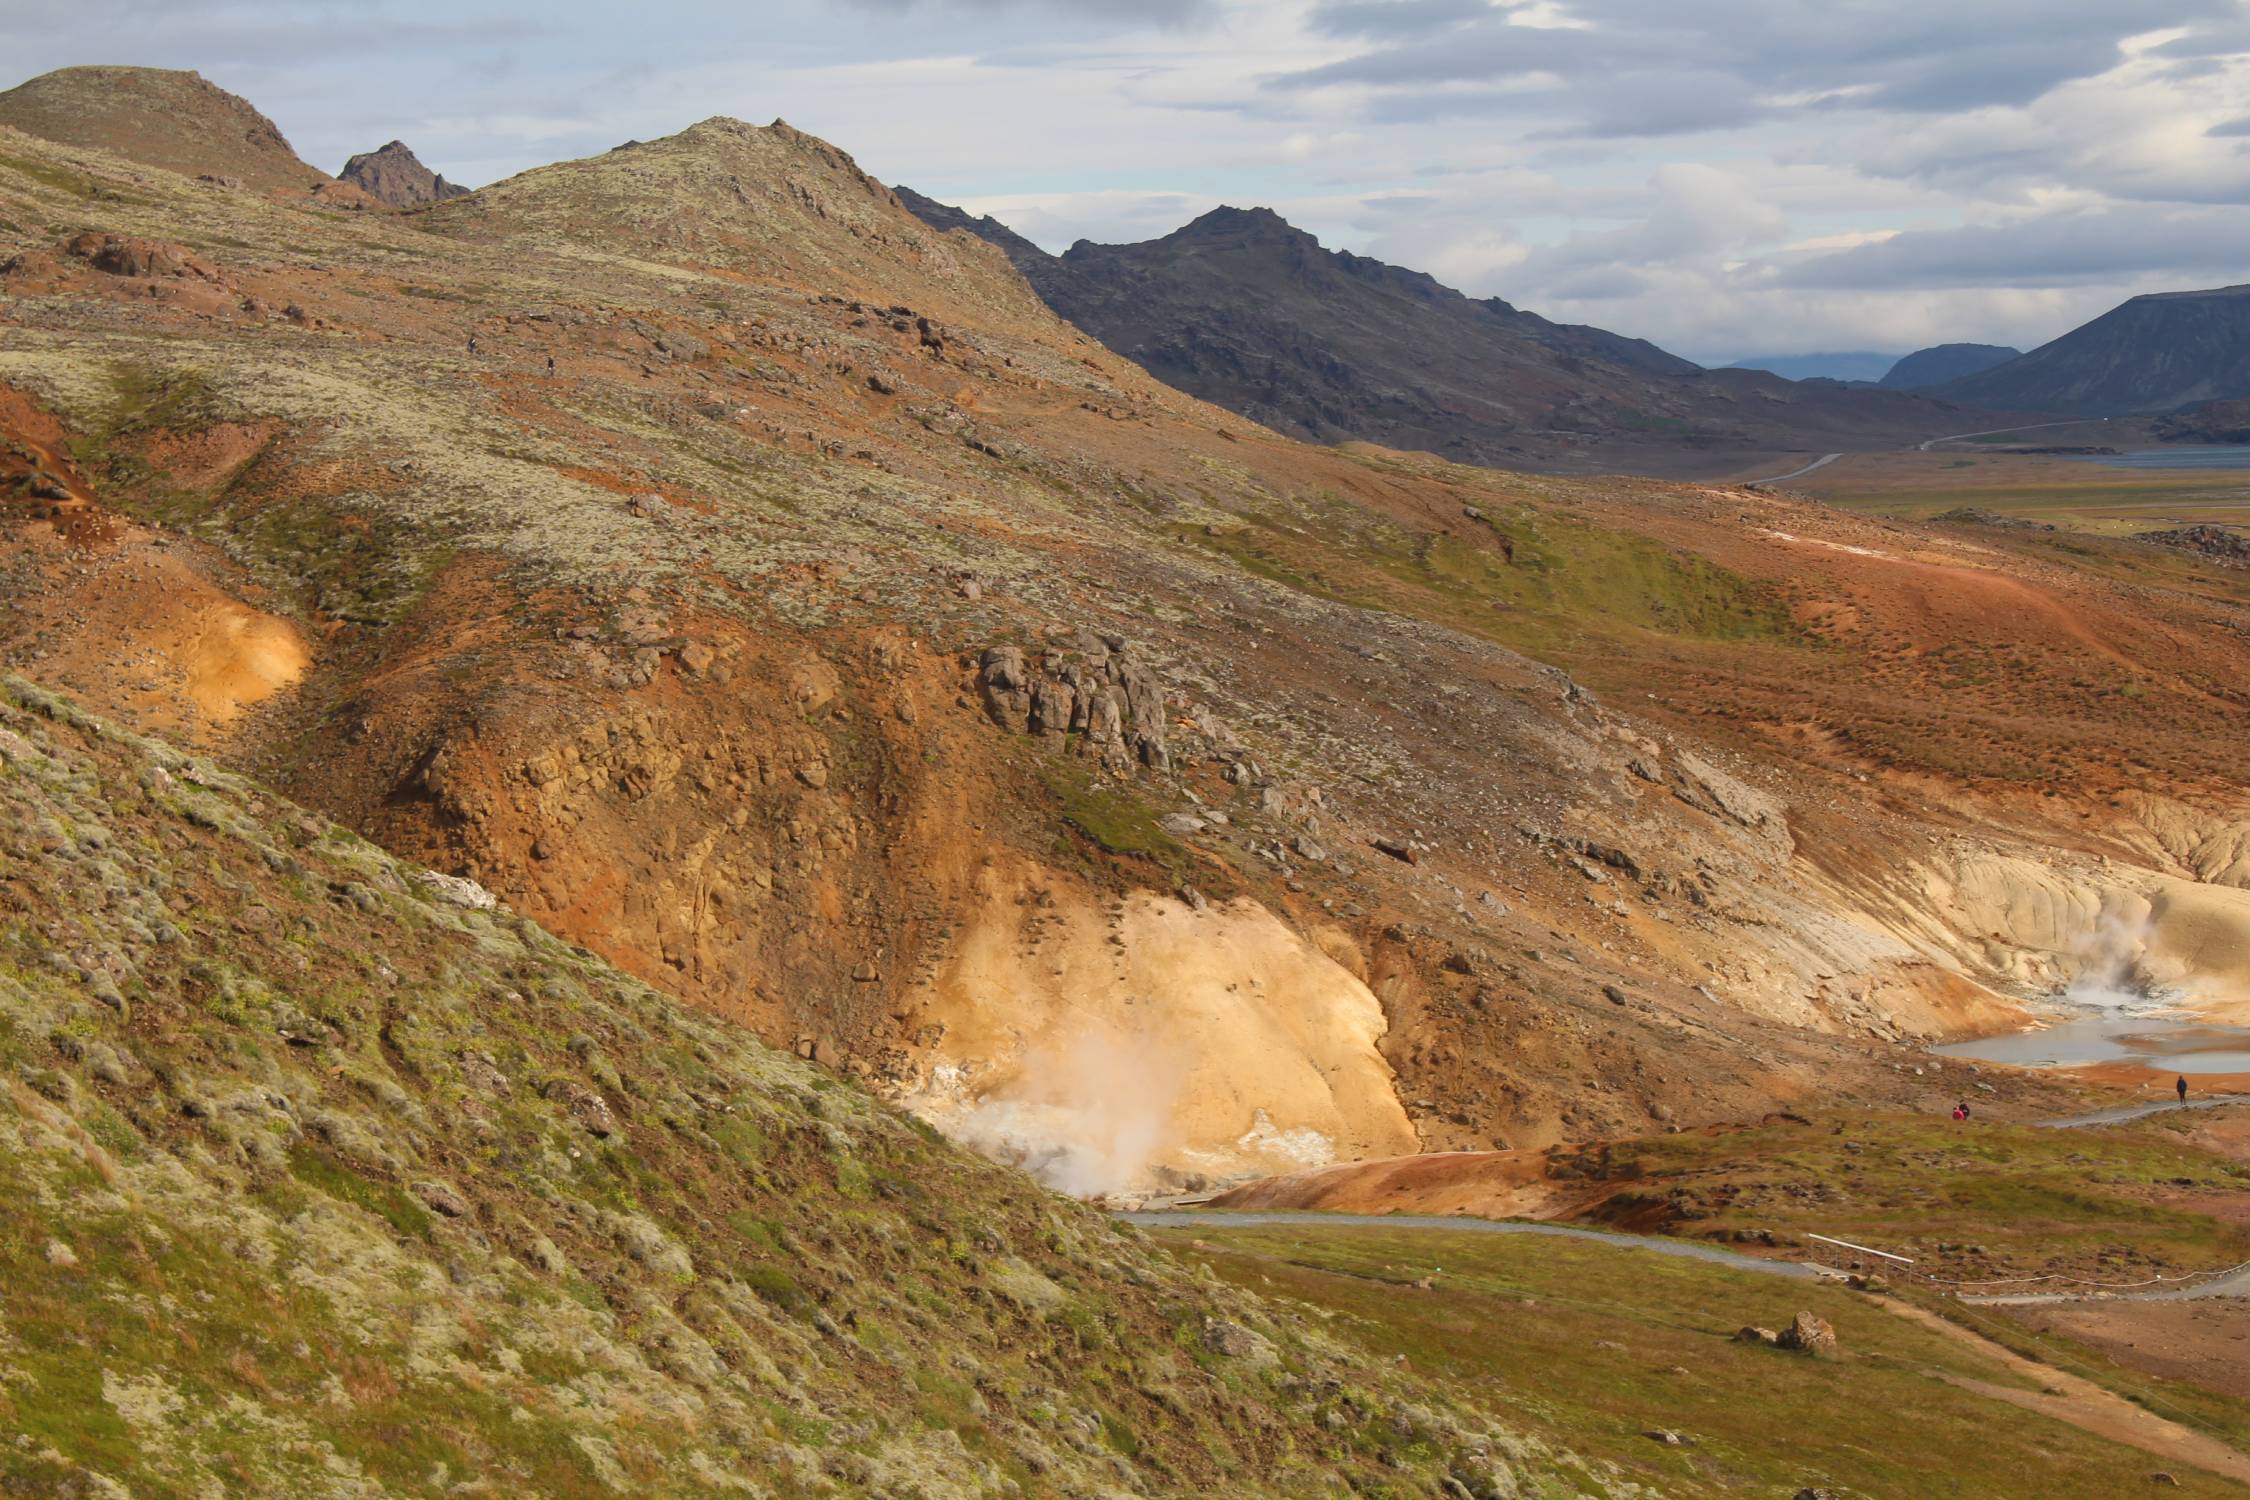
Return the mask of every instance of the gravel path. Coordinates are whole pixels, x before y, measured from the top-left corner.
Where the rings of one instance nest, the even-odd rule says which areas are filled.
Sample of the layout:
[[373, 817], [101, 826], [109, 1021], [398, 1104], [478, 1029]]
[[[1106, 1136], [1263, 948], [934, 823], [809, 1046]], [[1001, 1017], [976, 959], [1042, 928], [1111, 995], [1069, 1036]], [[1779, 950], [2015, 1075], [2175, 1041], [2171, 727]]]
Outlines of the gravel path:
[[2230, 1094], [2191, 1100], [2183, 1104], [2171, 1099], [2136, 1105], [2114, 1107], [2080, 1115], [2033, 1121], [2033, 1125], [2039, 1128], [2077, 1128], [2116, 1123], [2181, 1109], [2204, 1109], [2239, 1103], [2250, 1103], [2250, 1095]]
[[1324, 1228], [1425, 1229], [1484, 1234], [1525, 1234], [1578, 1239], [1679, 1258], [1699, 1260], [1749, 1272], [1810, 1280], [1822, 1274], [1809, 1264], [1760, 1258], [1689, 1241], [1593, 1230], [1566, 1225], [1434, 1215], [1365, 1215], [1295, 1211], [1166, 1210], [1121, 1212], [1115, 1217], [1145, 1228], [1221, 1229], [1272, 1226], [1315, 1226]]

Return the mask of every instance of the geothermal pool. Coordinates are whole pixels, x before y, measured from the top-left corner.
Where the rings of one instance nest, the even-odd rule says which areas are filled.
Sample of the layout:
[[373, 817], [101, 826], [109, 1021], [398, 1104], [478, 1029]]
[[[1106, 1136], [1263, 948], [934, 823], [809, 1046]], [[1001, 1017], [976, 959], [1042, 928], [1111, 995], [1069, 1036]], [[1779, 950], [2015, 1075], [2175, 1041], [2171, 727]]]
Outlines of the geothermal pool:
[[2250, 1073], [2250, 1028], [2149, 1015], [2108, 1008], [2079, 1009], [2041, 1029], [1931, 1047], [1932, 1053], [1955, 1058], [2032, 1067], [2069, 1067], [2100, 1063], [2129, 1063], [2184, 1075]]

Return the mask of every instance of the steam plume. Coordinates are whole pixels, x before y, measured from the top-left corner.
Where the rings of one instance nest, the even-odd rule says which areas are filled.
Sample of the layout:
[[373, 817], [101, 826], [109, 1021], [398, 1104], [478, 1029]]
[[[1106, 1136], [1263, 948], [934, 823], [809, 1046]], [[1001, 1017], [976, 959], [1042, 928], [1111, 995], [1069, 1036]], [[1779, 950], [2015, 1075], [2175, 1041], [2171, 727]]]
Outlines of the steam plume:
[[2112, 907], [2103, 911], [2095, 927], [2080, 947], [2081, 969], [2065, 988], [2064, 998], [2074, 1003], [2108, 1009], [2122, 1009], [2149, 1000], [2149, 985], [2141, 970], [2151, 931], [2151, 919], [2147, 910], [2130, 911]]
[[1023, 1053], [1011, 1077], [939, 1125], [952, 1137], [989, 1156], [1020, 1165], [1050, 1188], [1081, 1198], [1121, 1194], [1143, 1185], [1155, 1156], [1172, 1145], [1170, 1121], [1184, 1069], [1156, 1038], [1098, 1025]]

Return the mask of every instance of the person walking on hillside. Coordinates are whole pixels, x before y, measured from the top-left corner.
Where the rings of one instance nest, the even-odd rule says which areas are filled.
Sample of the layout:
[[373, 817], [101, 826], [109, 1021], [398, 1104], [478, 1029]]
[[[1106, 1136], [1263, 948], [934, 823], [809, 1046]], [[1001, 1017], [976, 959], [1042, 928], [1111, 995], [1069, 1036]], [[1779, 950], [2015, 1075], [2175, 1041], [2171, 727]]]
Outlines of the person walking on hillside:
[[1968, 1117], [1968, 1112], [1965, 1102], [1957, 1102], [1951, 1113], [1951, 1117], [1956, 1123], [1966, 1121]]
[[2176, 1079], [2175, 1086], [2179, 1102], [2183, 1107], [2187, 1100], [2189, 1084], [2184, 1075], [2180, 1075]]

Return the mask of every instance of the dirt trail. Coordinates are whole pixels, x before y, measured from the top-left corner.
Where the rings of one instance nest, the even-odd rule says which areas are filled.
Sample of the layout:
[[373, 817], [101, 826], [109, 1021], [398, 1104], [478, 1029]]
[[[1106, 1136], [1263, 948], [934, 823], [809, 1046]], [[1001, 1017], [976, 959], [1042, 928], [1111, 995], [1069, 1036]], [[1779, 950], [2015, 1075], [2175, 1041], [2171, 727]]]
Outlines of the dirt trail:
[[2165, 1460], [2193, 1466], [2250, 1485], [2250, 1457], [2216, 1439], [2157, 1415], [2090, 1381], [2015, 1352], [1994, 1341], [1919, 1307], [1885, 1298], [1872, 1299], [1889, 1312], [1969, 1347], [2017, 1376], [2039, 1382], [2042, 1390], [2030, 1391], [1956, 1375], [1940, 1376], [1962, 1389], [2053, 1418], [2090, 1433], [2140, 1449]]

